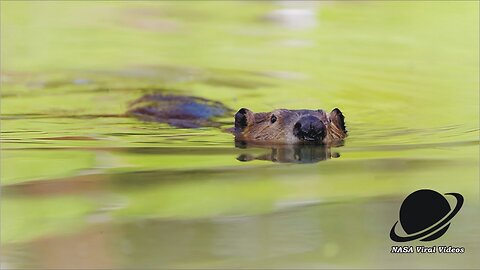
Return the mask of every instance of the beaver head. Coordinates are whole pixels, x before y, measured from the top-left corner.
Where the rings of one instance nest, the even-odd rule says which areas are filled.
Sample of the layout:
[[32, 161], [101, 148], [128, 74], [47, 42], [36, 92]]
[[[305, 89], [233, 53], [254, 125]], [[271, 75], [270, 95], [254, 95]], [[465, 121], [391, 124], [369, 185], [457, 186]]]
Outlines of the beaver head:
[[341, 111], [337, 107], [329, 113], [322, 110], [296, 110], [280, 109], [270, 112], [255, 113], [245, 108], [241, 108], [235, 115], [235, 125], [234, 132], [236, 141], [279, 144], [315, 143], [316, 144], [333, 144], [340, 143], [347, 135], [347, 131], [345, 127], [344, 117]]

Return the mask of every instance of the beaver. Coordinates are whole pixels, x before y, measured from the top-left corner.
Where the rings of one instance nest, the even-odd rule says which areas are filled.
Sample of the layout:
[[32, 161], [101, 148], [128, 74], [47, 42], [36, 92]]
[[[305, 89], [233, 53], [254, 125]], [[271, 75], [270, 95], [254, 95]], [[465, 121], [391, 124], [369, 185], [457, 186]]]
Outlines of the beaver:
[[235, 140], [253, 143], [282, 144], [313, 144], [336, 145], [341, 144], [347, 135], [343, 113], [337, 107], [328, 113], [323, 110], [298, 110], [278, 109], [271, 112], [265, 112], [255, 113], [246, 108], [241, 108], [235, 115], [235, 126], [233, 132], [235, 136]]
[[[337, 107], [328, 113], [323, 110], [296, 110], [280, 109], [268, 112], [255, 113], [243, 107], [235, 115], [235, 123], [233, 128], [225, 130], [233, 133], [236, 141], [266, 144], [322, 144], [332, 146], [339, 145], [347, 135], [343, 113]], [[179, 96], [170, 94], [154, 93], [145, 95], [131, 102], [127, 114], [144, 121], [162, 122], [180, 128], [221, 127], [218, 119], [224, 116], [233, 114], [234, 111], [219, 102], [192, 96]]]

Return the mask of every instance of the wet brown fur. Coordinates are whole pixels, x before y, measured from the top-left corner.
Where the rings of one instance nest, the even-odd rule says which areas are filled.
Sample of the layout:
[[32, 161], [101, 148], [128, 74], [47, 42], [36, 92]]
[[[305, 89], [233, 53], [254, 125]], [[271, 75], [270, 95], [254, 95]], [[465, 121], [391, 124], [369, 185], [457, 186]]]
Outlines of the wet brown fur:
[[[246, 123], [242, 122], [243, 118], [241, 119], [236, 116], [236, 126], [234, 130], [235, 139], [238, 141], [243, 141], [257, 143], [282, 144], [290, 144], [307, 143], [293, 135], [293, 126], [301, 117], [308, 116], [312, 116], [316, 117], [322, 121], [326, 128], [326, 134], [322, 141], [317, 143], [328, 145], [334, 145], [341, 144], [343, 140], [347, 135], [347, 131], [345, 127], [344, 117], [340, 110], [336, 108], [329, 113], [322, 110], [296, 110], [280, 109], [270, 112], [255, 113], [244, 108], [238, 111], [246, 116]], [[272, 116], [277, 120], [272, 123]], [[240, 120], [241, 123], [237, 124]]]

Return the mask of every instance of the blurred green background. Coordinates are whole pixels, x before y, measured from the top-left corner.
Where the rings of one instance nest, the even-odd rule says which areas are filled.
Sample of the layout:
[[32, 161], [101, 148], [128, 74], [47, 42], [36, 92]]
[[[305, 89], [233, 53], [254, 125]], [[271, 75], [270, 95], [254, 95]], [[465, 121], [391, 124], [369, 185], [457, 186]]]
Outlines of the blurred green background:
[[[1, 1], [1, 228], [2, 268], [310, 268], [480, 268], [479, 197], [479, 5], [477, 1], [268, 2], [244, 1], [130, 1]], [[258, 112], [280, 108], [341, 109], [345, 114], [349, 135], [343, 147], [331, 149], [341, 157], [310, 164], [284, 164], [258, 160], [242, 163], [236, 159], [241, 154], [261, 155], [272, 151], [268, 148], [235, 148], [232, 135], [222, 130], [232, 126], [233, 115], [218, 119], [223, 128], [177, 129], [161, 123], [147, 123], [123, 116], [129, 102], [149, 92], [197, 96], [218, 101], [235, 110], [243, 106]], [[453, 220], [448, 232], [433, 244], [463, 246], [467, 252], [461, 256], [440, 254], [399, 256], [389, 253], [393, 243], [387, 235], [398, 217], [398, 210], [404, 197], [422, 187], [444, 192], [459, 192], [465, 196], [465, 206]]]

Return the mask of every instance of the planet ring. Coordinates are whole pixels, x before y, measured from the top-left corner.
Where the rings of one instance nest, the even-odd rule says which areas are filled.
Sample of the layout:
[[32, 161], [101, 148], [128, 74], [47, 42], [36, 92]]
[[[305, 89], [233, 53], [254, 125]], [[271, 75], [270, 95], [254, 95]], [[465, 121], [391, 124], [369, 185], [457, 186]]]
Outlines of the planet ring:
[[397, 242], [405, 242], [418, 239], [428, 235], [436, 231], [442, 227], [447, 223], [456, 215], [463, 205], [464, 199], [462, 195], [458, 193], [447, 193], [444, 195], [452, 195], [457, 199], [457, 203], [455, 207], [446, 218], [443, 219], [443, 221], [427, 230], [421, 233], [412, 235], [410, 236], [403, 237], [396, 234], [395, 229], [396, 226], [399, 221], [396, 222], [393, 226], [390, 232], [390, 235], [391, 239]]

